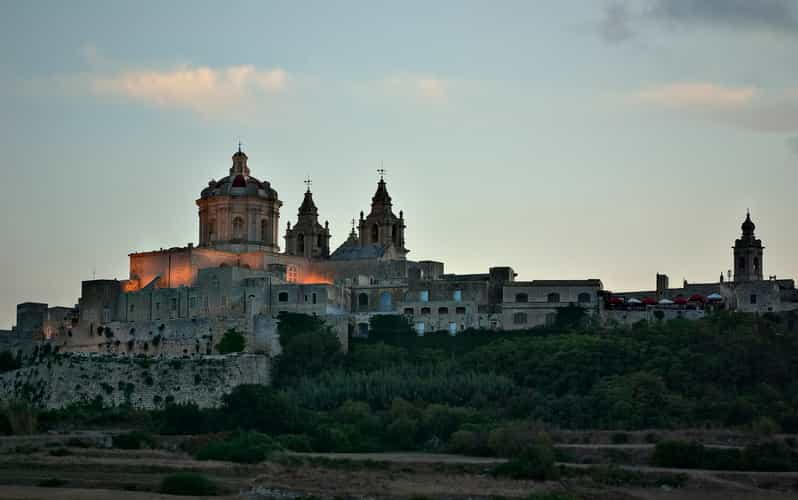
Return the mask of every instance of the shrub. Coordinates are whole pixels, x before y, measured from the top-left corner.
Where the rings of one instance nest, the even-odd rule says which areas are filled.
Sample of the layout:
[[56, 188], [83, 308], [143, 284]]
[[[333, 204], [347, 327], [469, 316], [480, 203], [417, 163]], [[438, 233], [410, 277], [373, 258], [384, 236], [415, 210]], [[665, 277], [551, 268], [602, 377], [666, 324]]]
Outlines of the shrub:
[[189, 403], [173, 404], [175, 403], [167, 404], [163, 410], [155, 414], [158, 432], [162, 434], [171, 435], [201, 434], [214, 431], [221, 427], [221, 415], [218, 409], [209, 409], [203, 410], [198, 407], [196, 403], [190, 402]]
[[2, 351], [0, 354], [0, 373], [2, 373], [20, 368], [21, 364], [19, 360], [9, 351]]
[[37, 486], [42, 487], [51, 487], [56, 488], [65, 486], [67, 483], [67, 481], [62, 479], [56, 478], [49, 478], [41, 481], [37, 483]]
[[6, 417], [12, 434], [19, 435], [26, 435], [35, 433], [38, 421], [36, 411], [28, 401], [20, 399], [10, 400], [4, 408], [4, 412]]
[[703, 461], [704, 446], [699, 443], [674, 440], [668, 441], [662, 441], [656, 444], [651, 460], [652, 465], [661, 467], [680, 468], [700, 468]]
[[237, 331], [232, 327], [225, 332], [220, 341], [216, 346], [217, 351], [221, 354], [227, 354], [243, 352], [246, 346], [246, 339], [243, 334]]
[[237, 386], [232, 392], [222, 398], [222, 412], [228, 421], [228, 425], [245, 430], [252, 430], [276, 434], [293, 432], [301, 422], [298, 409], [293, 402], [269, 386], [246, 384]]
[[188, 473], [182, 472], [169, 475], [164, 478], [161, 483], [160, 492], [164, 494], [191, 496], [212, 496], [217, 494], [217, 487], [215, 483], [204, 475], [195, 473]]
[[765, 436], [769, 436], [777, 433], [781, 431], [781, 428], [777, 422], [773, 419], [769, 417], [760, 417], [752, 422], [751, 427], [753, 432], [757, 434]]
[[489, 433], [487, 444], [493, 455], [503, 457], [515, 457], [523, 453], [526, 449], [529, 443], [540, 441], [541, 442], [551, 442], [550, 437], [537, 424], [529, 422], [514, 422], [494, 429]]
[[244, 432], [234, 434], [228, 439], [220, 441], [213, 441], [209, 443], [195, 455], [198, 460], [216, 460], [240, 463], [258, 463], [263, 461], [274, 451], [280, 450], [280, 446], [269, 436], [255, 432]]
[[555, 465], [555, 453], [551, 443], [543, 440], [527, 446], [520, 454], [513, 458], [509, 462], [500, 465], [495, 468], [494, 473], [498, 476], [505, 476], [514, 479], [555, 480], [559, 478], [559, 473]]
[[620, 432], [616, 432], [611, 435], [611, 442], [614, 444], [627, 444], [629, 441], [629, 435], [626, 433]]
[[742, 452], [742, 460], [746, 469], [758, 471], [778, 472], [785, 471], [792, 471], [798, 469], [798, 454], [782, 442], [774, 441], [746, 446]]
[[114, 435], [112, 438], [112, 446], [115, 448], [129, 450], [136, 450], [144, 448], [155, 448], [157, 444], [156, 438], [151, 434], [139, 431], [132, 431], [126, 433]]
[[284, 449], [296, 452], [309, 452], [313, 451], [312, 439], [308, 436], [304, 434], [296, 435], [298, 434], [282, 434], [275, 438], [280, 447]]
[[68, 456], [72, 455], [72, 451], [71, 453], [68, 449], [61, 447], [50, 450], [49, 454], [52, 456], [57, 457], [61, 457]]

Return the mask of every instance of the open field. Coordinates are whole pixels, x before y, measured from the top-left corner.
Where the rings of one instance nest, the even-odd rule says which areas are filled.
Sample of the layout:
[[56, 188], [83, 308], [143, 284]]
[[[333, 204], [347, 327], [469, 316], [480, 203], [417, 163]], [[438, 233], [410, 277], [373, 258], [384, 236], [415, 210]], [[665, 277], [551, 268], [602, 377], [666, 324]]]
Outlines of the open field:
[[[147, 499], [185, 498], [158, 494], [161, 482], [170, 473], [185, 471], [198, 472], [212, 479], [219, 486], [219, 498], [256, 500], [296, 498], [300, 496], [368, 498], [527, 498], [531, 493], [552, 490], [573, 492], [576, 498], [609, 500], [742, 499], [757, 498], [778, 500], [795, 497], [798, 486], [798, 472], [728, 472], [655, 468], [640, 464], [618, 465], [621, 469], [638, 472], [652, 478], [683, 474], [686, 479], [681, 488], [599, 484], [591, 479], [589, 463], [563, 463], [563, 480], [556, 482], [541, 482], [493, 477], [491, 471], [503, 459], [422, 453], [367, 453], [363, 454], [279, 453], [263, 464], [245, 465], [214, 461], [199, 461], [182, 452], [170, 450], [119, 450], [106, 447], [107, 435], [102, 432], [77, 434], [96, 438], [97, 447], [64, 447], [65, 436], [43, 435], [0, 439], [4, 450], [0, 457], [0, 499]], [[625, 451], [636, 461], [640, 451], [649, 452], [651, 445], [570, 444], [563, 446], [578, 459], [597, 450]], [[41, 487], [48, 482], [55, 487]], [[174, 447], [167, 438], [167, 447]]]

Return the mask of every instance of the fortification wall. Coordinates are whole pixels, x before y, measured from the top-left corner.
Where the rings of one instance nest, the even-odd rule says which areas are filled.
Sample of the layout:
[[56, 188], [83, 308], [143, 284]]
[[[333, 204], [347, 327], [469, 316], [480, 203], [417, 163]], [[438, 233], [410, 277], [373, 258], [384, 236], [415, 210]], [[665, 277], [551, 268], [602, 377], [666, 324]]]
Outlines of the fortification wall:
[[182, 403], [193, 402], [203, 408], [219, 406], [222, 396], [242, 384], [271, 384], [271, 360], [268, 356], [251, 354], [222, 356], [209, 356], [183, 359], [177, 358], [156, 360], [149, 358], [137, 358], [113, 356], [91, 356], [83, 354], [52, 356], [44, 362], [0, 375], [0, 401], [20, 397], [31, 399], [37, 406], [50, 409], [63, 408], [71, 403], [91, 401], [100, 396], [105, 406], [128, 404], [136, 408], [151, 409], [162, 407], [168, 402]]

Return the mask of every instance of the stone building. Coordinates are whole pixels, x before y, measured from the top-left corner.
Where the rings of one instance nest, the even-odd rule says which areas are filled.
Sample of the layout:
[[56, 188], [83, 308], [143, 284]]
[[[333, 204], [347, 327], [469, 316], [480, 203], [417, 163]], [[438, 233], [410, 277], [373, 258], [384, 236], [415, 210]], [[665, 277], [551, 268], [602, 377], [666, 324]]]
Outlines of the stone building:
[[510, 266], [496, 266], [481, 274], [446, 274], [443, 261], [407, 259], [406, 222], [402, 209], [396, 215], [382, 170], [366, 216], [362, 211], [345, 241], [332, 252], [330, 223], [321, 224], [309, 181], [294, 224], [286, 224], [284, 253], [278, 243], [282, 202], [270, 183], [251, 176], [247, 155], [238, 147], [227, 175], [205, 187], [197, 200], [199, 223], [199, 244], [130, 254], [128, 279], [84, 281], [76, 308], [50, 308], [46, 304], [20, 303], [16, 330], [2, 334], [0, 345], [12, 344], [11, 338], [48, 339], [66, 351], [165, 356], [212, 355], [221, 336], [231, 328], [246, 333], [250, 352], [273, 354], [280, 352], [275, 327], [280, 312], [297, 312], [323, 317], [334, 329], [346, 350], [350, 335], [367, 335], [371, 319], [379, 314], [405, 317], [419, 336], [441, 330], [453, 335], [468, 329], [521, 330], [552, 323], [561, 308], [576, 305], [598, 320], [630, 323], [643, 319], [698, 318], [713, 307], [752, 312], [765, 312], [798, 309], [798, 294], [792, 280], [763, 279], [763, 247], [748, 213], [734, 247], [735, 281], [693, 284], [671, 289], [667, 276], [658, 273], [655, 290], [617, 293], [608, 292], [600, 279], [516, 281], [516, 273]]
[[755, 225], [748, 211], [741, 227], [741, 236], [734, 241], [732, 259], [733, 281], [725, 281], [722, 272], [717, 282], [701, 283], [689, 283], [686, 279], [680, 287], [670, 288], [667, 275], [657, 274], [655, 290], [613, 293], [605, 295], [608, 319], [624, 323], [633, 323], [641, 320], [682, 318], [689, 319], [701, 319], [709, 310], [721, 309], [752, 313], [775, 313], [798, 310], [798, 293], [793, 279], [779, 279], [774, 276], [763, 279], [764, 247], [761, 240], [755, 237]]

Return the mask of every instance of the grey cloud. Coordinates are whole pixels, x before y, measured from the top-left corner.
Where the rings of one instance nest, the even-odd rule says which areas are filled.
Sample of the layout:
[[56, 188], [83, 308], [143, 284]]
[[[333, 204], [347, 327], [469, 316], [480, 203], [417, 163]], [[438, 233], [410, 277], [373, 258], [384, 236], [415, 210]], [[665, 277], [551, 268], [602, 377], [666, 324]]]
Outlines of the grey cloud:
[[624, 3], [612, 3], [605, 8], [603, 17], [599, 23], [598, 30], [601, 37], [604, 41], [611, 43], [621, 42], [631, 38], [635, 35], [630, 26], [630, 15], [629, 8]]
[[650, 14], [656, 19], [679, 24], [692, 25], [714, 25], [732, 28], [772, 31], [778, 31], [798, 35], [798, 17], [795, 0], [655, 0], [650, 10]]

